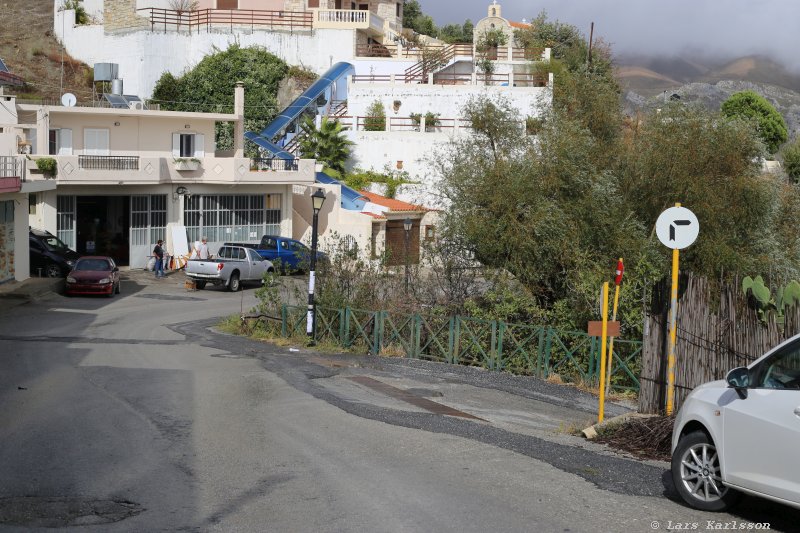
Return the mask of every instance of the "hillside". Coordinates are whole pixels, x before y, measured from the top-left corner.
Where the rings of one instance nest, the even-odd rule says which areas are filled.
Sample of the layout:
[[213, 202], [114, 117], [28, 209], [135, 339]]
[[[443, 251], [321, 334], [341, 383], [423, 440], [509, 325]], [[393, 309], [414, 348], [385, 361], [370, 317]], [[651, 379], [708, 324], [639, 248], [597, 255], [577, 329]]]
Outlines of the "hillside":
[[692, 83], [706, 83], [713, 84], [723, 81], [742, 81], [779, 87], [800, 93], [800, 73], [793, 73], [767, 57], [755, 56], [732, 58], [726, 60], [674, 57], [621, 56], [616, 59], [618, 78], [626, 89], [646, 96], [654, 96], [665, 91], [670, 91], [682, 85]]
[[0, 56], [5, 61], [11, 72], [23, 78], [28, 83], [22, 91], [16, 91], [17, 95], [23, 98], [37, 98], [58, 99], [63, 92], [74, 92], [80, 100], [91, 98], [92, 72], [88, 66], [64, 54], [64, 68], [63, 91], [61, 87], [61, 47], [53, 35], [53, 0], [28, 0], [4, 2], [3, 7], [4, 12], [0, 34]]
[[[744, 81], [723, 80], [715, 83], [690, 83], [670, 88], [668, 94], [678, 94], [683, 102], [698, 104], [712, 111], [719, 111], [722, 103], [734, 93], [746, 90], [754, 90], [769, 100], [786, 120], [790, 137], [800, 137], [800, 93], [774, 85]], [[625, 94], [624, 104], [627, 112], [632, 115], [637, 111], [647, 109], [654, 109], [664, 105], [664, 95], [649, 96], [628, 90]]]

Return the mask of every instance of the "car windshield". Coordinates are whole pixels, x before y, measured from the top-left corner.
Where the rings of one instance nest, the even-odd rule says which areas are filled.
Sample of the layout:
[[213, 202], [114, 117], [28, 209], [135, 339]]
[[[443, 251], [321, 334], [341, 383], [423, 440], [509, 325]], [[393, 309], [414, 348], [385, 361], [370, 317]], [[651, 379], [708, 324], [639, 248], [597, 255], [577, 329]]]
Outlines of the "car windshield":
[[40, 239], [49, 250], [54, 251], [67, 250], [68, 246], [55, 236], [47, 236]]
[[73, 270], [80, 271], [111, 271], [111, 267], [110, 263], [106, 260], [102, 259], [82, 259], [77, 262]]

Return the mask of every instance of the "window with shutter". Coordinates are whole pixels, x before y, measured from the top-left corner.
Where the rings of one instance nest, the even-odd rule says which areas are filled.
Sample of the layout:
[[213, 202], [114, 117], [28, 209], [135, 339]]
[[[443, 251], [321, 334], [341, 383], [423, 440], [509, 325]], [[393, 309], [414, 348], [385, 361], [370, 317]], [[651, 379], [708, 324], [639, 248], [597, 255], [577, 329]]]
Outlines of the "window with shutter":
[[105, 156], [109, 155], [109, 130], [105, 129], [96, 129], [86, 128], [84, 131], [84, 155], [94, 155]]

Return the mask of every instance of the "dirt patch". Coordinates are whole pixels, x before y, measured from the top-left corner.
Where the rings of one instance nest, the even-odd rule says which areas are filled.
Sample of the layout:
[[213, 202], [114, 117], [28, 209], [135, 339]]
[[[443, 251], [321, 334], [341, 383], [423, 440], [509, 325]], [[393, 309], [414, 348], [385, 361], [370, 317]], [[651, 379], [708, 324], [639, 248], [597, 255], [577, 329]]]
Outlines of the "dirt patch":
[[80, 100], [91, 99], [91, 86], [93, 74], [88, 66], [64, 53], [64, 68], [63, 91], [61, 77], [61, 46], [53, 34], [53, 0], [29, 0], [24, 2], [20, 1], [6, 2], [2, 4], [3, 14], [2, 30], [0, 34], [0, 56], [6, 63], [12, 73], [23, 78], [26, 83], [25, 87], [14, 89], [14, 93], [20, 98], [45, 99], [59, 99], [63, 92], [73, 92]]
[[598, 436], [593, 440], [627, 452], [641, 458], [669, 461], [671, 457], [671, 438], [674, 421], [674, 417], [655, 416], [646, 418], [634, 418], [627, 421], [598, 429]]

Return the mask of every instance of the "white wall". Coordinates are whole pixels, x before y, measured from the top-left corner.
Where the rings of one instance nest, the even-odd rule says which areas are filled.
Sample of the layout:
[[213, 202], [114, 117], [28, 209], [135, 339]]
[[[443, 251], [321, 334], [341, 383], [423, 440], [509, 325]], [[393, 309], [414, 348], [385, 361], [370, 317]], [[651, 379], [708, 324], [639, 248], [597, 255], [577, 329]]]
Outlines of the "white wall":
[[[548, 87], [532, 87], [528, 88], [469, 85], [449, 86], [445, 85], [372, 83], [350, 83], [348, 90], [348, 114], [355, 116], [365, 116], [367, 108], [376, 100], [380, 100], [387, 111], [387, 116], [407, 117], [412, 113], [424, 114], [428, 112], [438, 113], [442, 119], [460, 118], [464, 107], [471, 98], [486, 97], [493, 99], [504, 98], [515, 108], [519, 110], [522, 119], [527, 116], [539, 116], [542, 110], [552, 104], [552, 90]], [[393, 103], [396, 99], [401, 102], [401, 109], [395, 114], [393, 110]]]
[[[146, 31], [106, 34], [102, 25], [74, 26], [74, 11], [55, 12], [54, 30], [58, 39], [62, 41], [71, 56], [92, 66], [96, 63], [110, 62], [119, 64], [119, 75], [124, 81], [125, 93], [147, 98], [151, 95], [157, 81], [164, 72], [168, 71], [177, 76], [196, 65], [206, 56], [212, 54], [215, 48], [225, 50], [229, 45], [237, 43], [244, 47], [256, 45], [263, 47], [291, 65], [301, 65], [321, 74], [335, 62], [351, 59], [355, 48], [355, 30], [319, 30], [292, 33], [280, 31], [257, 30], [252, 33], [207, 33], [203, 31], [191, 34], [172, 32], [164, 33]], [[66, 17], [63, 34], [61, 17]]]

